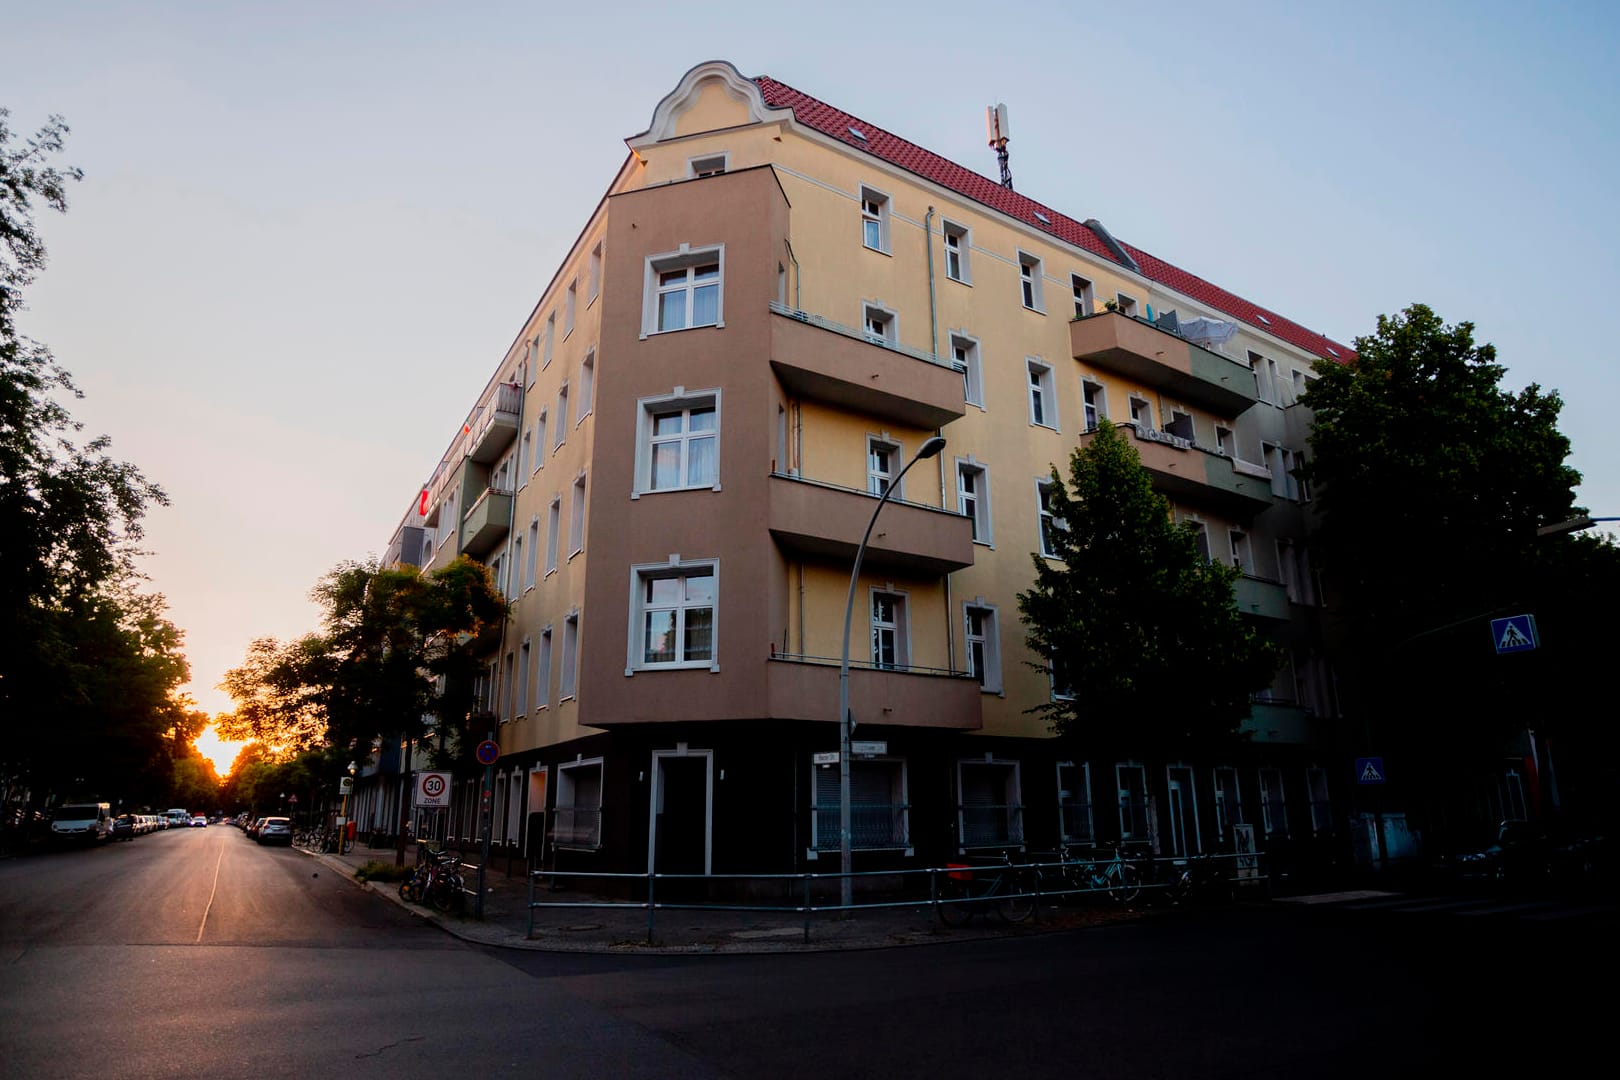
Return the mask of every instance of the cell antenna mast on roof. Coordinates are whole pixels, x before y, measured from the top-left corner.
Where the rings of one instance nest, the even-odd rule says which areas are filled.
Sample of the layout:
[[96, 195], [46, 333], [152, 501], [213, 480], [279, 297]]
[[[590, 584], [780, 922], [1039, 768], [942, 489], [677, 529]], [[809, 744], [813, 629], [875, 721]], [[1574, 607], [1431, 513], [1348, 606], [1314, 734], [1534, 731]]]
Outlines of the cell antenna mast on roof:
[[1009, 190], [1014, 189], [1009, 164], [1009, 157], [1007, 146], [1010, 139], [1010, 131], [1006, 104], [999, 103], [986, 108], [987, 137], [989, 146], [995, 149], [1000, 169], [1000, 184]]

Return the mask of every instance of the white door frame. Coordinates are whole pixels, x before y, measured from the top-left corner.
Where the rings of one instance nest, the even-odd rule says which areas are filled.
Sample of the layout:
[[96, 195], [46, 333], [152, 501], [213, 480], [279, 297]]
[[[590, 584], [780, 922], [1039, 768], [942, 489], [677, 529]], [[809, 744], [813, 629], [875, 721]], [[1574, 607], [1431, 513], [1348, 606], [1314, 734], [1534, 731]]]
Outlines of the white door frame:
[[714, 763], [713, 750], [689, 750], [683, 742], [671, 750], [654, 750], [652, 754], [647, 859], [648, 874], [655, 872], [656, 839], [658, 810], [662, 794], [662, 759], [703, 757], [706, 761], [704, 861], [703, 874], [712, 874]]
[[[1186, 789], [1183, 794], [1182, 807], [1183, 855], [1202, 854], [1201, 824], [1199, 816], [1196, 794], [1196, 780], [1193, 766], [1182, 762], [1166, 765], [1167, 797], [1172, 784], [1180, 785], [1180, 779], [1175, 775], [1179, 772], [1183, 773], [1186, 780]], [[1192, 829], [1189, 835], [1185, 828], [1189, 808]]]

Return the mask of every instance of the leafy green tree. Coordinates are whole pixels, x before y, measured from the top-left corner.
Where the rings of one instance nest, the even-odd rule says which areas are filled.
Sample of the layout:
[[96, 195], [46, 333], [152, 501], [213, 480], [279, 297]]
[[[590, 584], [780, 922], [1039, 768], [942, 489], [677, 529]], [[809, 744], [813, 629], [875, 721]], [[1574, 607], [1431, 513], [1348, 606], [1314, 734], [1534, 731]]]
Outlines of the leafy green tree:
[[1067, 484], [1054, 467], [1051, 476], [1051, 507], [1055, 521], [1048, 540], [1055, 559], [1034, 556], [1035, 584], [1017, 597], [1029, 649], [1049, 659], [1057, 695], [1029, 711], [1043, 715], [1057, 734], [1134, 747], [1143, 752], [1196, 749], [1232, 738], [1249, 707], [1251, 693], [1271, 683], [1280, 655], [1238, 612], [1233, 597], [1238, 570], [1204, 558], [1190, 529], [1172, 522], [1166, 498], [1155, 492], [1133, 445], [1106, 424], [1070, 460]]
[[[1608, 723], [1591, 719], [1609, 710], [1594, 671], [1620, 647], [1620, 635], [1596, 598], [1620, 584], [1620, 549], [1587, 536], [1538, 537], [1537, 530], [1573, 517], [1579, 473], [1567, 464], [1571, 443], [1558, 429], [1561, 397], [1532, 383], [1518, 392], [1502, 387], [1507, 371], [1492, 345], [1475, 343], [1472, 323], [1447, 324], [1429, 307], [1416, 303], [1394, 316], [1379, 316], [1375, 333], [1356, 339], [1357, 356], [1349, 363], [1320, 362], [1302, 403], [1313, 411], [1312, 457], [1302, 474], [1315, 487], [1319, 526], [1312, 539], [1314, 558], [1327, 577], [1347, 705], [1369, 749], [1391, 756], [1392, 779], [1409, 781], [1408, 806], [1424, 817], [1418, 798], [1473, 804], [1475, 778], [1498, 770], [1504, 757], [1548, 758], [1549, 744], [1570, 775], [1614, 743]], [[1543, 648], [1521, 655], [1497, 656], [1488, 629], [1493, 616], [1536, 614]]]

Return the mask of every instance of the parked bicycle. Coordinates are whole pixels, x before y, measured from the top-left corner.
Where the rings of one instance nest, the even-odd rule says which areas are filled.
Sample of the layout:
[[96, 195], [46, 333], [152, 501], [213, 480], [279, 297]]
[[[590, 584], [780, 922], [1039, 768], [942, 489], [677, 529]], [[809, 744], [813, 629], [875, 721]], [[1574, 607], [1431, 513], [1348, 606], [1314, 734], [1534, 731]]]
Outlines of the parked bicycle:
[[464, 880], [459, 856], [450, 852], [435, 852], [424, 842], [418, 842], [417, 866], [412, 875], [401, 882], [398, 889], [400, 897], [408, 902], [427, 902], [443, 913], [462, 906], [464, 895]]
[[1164, 893], [1172, 904], [1221, 906], [1233, 901], [1233, 884], [1225, 867], [1207, 855], [1198, 855], [1175, 862]]
[[1124, 857], [1122, 849], [1116, 846], [1111, 849], [1113, 857], [1099, 860], [1095, 854], [1083, 856], [1076, 853], [1066, 844], [1062, 844], [1057, 855], [1057, 866], [1041, 867], [1042, 891], [1072, 896], [1103, 891], [1116, 903], [1127, 904], [1135, 900], [1142, 891], [1141, 874], [1137, 867]]
[[977, 914], [993, 911], [1007, 923], [1025, 922], [1034, 912], [1037, 879], [1033, 871], [1012, 864], [1010, 856], [1004, 852], [1001, 861], [990, 865], [948, 863], [946, 875], [937, 882], [936, 906], [941, 923], [954, 927], [965, 925]]

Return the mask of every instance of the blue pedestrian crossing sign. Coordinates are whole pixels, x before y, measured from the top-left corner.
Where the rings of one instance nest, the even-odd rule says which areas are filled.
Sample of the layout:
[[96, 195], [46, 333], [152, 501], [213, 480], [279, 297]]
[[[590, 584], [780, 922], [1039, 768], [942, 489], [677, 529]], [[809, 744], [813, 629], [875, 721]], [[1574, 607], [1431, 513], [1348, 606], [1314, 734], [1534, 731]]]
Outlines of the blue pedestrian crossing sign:
[[1535, 650], [1539, 645], [1534, 615], [1528, 614], [1491, 620], [1491, 632], [1496, 654], [1503, 654]]
[[1381, 757], [1365, 757], [1355, 759], [1355, 771], [1358, 784], [1383, 784], [1385, 780], [1384, 768]]

